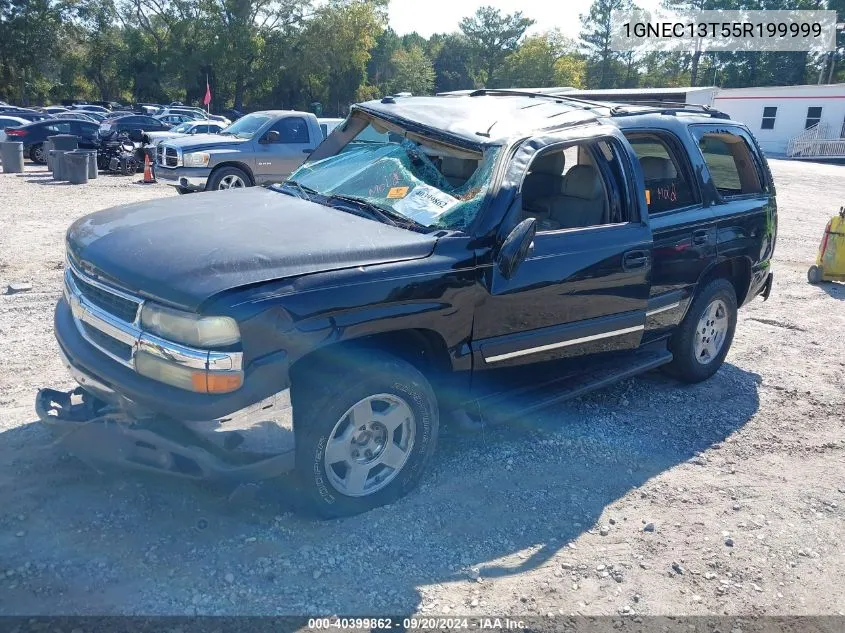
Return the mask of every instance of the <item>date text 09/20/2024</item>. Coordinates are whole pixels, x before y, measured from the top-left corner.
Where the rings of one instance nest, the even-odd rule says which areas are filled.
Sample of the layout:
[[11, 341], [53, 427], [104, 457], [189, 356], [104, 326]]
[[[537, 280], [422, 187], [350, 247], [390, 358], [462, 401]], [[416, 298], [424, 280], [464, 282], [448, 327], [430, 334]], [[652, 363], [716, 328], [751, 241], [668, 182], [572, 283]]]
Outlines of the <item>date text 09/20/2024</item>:
[[380, 630], [458, 630], [462, 629], [491, 630], [521, 630], [525, 628], [524, 622], [517, 619], [494, 617], [441, 617], [395, 618], [385, 617], [383, 618], [315, 618], [308, 621], [308, 629], [313, 631], [322, 630], [357, 630], [361, 629]]

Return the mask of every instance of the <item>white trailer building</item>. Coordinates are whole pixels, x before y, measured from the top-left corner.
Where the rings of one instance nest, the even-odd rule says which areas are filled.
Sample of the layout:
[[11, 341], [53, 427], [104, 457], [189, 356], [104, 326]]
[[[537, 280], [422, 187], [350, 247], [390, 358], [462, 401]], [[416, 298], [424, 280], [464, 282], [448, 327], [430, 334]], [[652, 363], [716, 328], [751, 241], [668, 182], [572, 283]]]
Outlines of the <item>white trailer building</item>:
[[766, 153], [773, 156], [786, 156], [799, 159], [845, 158], [845, 83], [835, 84], [783, 86], [729, 89], [721, 89], [717, 87], [596, 90], [560, 90], [565, 94], [604, 101], [620, 101], [624, 102], [647, 101], [678, 102], [711, 106], [748, 125]]

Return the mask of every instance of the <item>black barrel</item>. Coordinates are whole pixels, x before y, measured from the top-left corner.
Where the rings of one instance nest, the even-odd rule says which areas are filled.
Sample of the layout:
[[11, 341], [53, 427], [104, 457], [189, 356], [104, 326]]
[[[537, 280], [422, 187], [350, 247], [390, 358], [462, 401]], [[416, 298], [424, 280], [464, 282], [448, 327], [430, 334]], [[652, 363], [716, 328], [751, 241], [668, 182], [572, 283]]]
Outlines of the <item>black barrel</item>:
[[70, 184], [88, 184], [88, 168], [89, 160], [88, 153], [77, 151], [64, 152], [64, 164], [65, 174]]
[[7, 141], [0, 143], [0, 159], [4, 173], [23, 173], [24, 169], [23, 143], [16, 141]]

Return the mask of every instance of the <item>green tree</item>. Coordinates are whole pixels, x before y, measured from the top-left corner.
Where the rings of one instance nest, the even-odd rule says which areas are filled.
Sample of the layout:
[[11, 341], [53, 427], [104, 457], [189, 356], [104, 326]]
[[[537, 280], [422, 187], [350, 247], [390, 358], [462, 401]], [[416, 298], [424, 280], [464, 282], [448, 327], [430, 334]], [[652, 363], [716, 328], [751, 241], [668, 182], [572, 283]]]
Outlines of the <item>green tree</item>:
[[408, 91], [415, 95], [430, 94], [434, 86], [435, 72], [431, 61], [420, 46], [414, 45], [407, 49], [403, 48], [396, 51], [391, 59], [392, 75], [389, 85], [388, 92], [393, 93]]
[[435, 92], [443, 92], [476, 88], [477, 86], [473, 70], [475, 52], [472, 44], [463, 34], [457, 33], [442, 35], [434, 34], [430, 40], [430, 45], [435, 73]]
[[587, 14], [581, 16], [582, 29], [580, 38], [588, 54], [587, 77], [588, 87], [603, 88], [610, 88], [615, 85], [620, 74], [619, 54], [611, 49], [612, 33], [612, 12], [630, 10], [633, 6], [630, 0], [594, 0]]
[[494, 87], [498, 85], [498, 76], [508, 56], [517, 49], [520, 41], [528, 28], [534, 24], [534, 20], [525, 17], [518, 11], [513, 14], [502, 14], [500, 10], [490, 6], [479, 7], [473, 16], [463, 18], [460, 23], [460, 29], [475, 50], [480, 66], [479, 80], [487, 87]]
[[574, 43], [563, 36], [560, 31], [557, 30], [526, 38], [515, 52], [506, 59], [502, 75], [503, 83], [509, 87], [534, 88], [557, 86], [566, 86], [579, 87], [583, 79], [583, 61], [577, 54]]
[[366, 70], [370, 57], [370, 52], [376, 43], [376, 39], [386, 26], [386, 3], [369, 0], [331, 0], [315, 10], [313, 18], [309, 20], [303, 34], [303, 46], [300, 61], [310, 93], [336, 114], [343, 114], [355, 100], [360, 88], [366, 85]]
[[50, 0], [0, 0], [0, 62], [3, 84], [2, 95], [27, 105], [31, 100], [43, 100], [52, 82], [47, 78], [52, 74], [54, 78], [58, 71], [57, 59], [60, 51], [57, 40], [68, 9], [66, 5]]

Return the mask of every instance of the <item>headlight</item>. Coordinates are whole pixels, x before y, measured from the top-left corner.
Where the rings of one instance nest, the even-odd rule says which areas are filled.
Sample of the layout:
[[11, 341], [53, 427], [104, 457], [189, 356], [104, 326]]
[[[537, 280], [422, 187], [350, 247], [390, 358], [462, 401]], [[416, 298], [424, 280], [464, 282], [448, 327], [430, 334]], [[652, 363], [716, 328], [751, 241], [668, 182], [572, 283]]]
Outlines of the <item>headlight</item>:
[[218, 316], [201, 316], [196, 314], [180, 311], [149, 303], [145, 303], [141, 313], [141, 325], [143, 329], [162, 338], [189, 345], [203, 348], [218, 347], [234, 344], [240, 341], [239, 329], [236, 321], [230, 317]]
[[186, 167], [205, 167], [209, 164], [210, 155], [205, 152], [196, 152], [194, 153], [186, 153], [183, 157], [183, 165]]
[[230, 371], [218, 372], [202, 370], [179, 365], [144, 351], [138, 351], [135, 356], [135, 369], [139, 374], [182, 389], [199, 393], [217, 394], [228, 393], [236, 390], [242, 386], [244, 375], [242, 371]]

